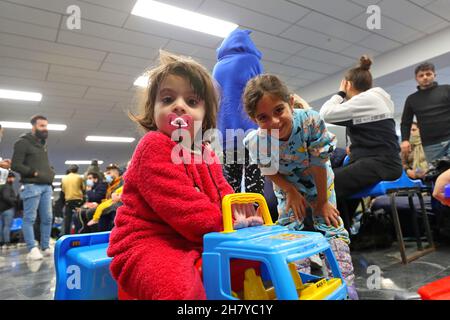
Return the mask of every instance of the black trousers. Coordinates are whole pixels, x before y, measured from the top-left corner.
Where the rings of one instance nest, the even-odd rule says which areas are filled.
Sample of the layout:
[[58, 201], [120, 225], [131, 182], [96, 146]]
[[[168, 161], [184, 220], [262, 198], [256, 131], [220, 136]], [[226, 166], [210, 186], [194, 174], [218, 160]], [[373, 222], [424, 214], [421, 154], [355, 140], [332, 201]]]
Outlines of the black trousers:
[[346, 218], [350, 221], [359, 203], [359, 200], [348, 199], [349, 197], [365, 188], [375, 184], [381, 181], [390, 181], [398, 179], [401, 175], [403, 170], [401, 160], [399, 156], [377, 156], [375, 157], [362, 158], [350, 162], [347, 166], [334, 169], [335, 179], [335, 189], [336, 193], [338, 210], [343, 214], [348, 214], [349, 217], [343, 217], [345, 223]]
[[239, 152], [236, 150], [227, 150], [225, 153], [223, 169], [225, 178], [237, 194], [241, 192], [241, 187], [242, 179], [245, 179], [245, 186], [246, 192], [264, 194], [264, 185], [265, 179], [257, 165], [251, 165], [249, 162], [249, 154], [247, 149], [243, 152]]
[[73, 213], [73, 212], [77, 207], [81, 207], [83, 204], [83, 200], [69, 200], [65, 202], [64, 219], [64, 234], [66, 235], [70, 234], [72, 221]]

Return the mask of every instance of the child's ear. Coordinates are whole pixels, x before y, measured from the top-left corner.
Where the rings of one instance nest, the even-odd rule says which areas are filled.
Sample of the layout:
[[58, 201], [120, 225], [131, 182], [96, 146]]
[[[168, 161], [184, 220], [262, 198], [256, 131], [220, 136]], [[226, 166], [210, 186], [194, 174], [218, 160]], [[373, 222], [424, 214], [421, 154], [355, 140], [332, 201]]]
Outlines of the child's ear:
[[292, 111], [293, 111], [295, 103], [295, 98], [293, 94], [292, 93], [289, 97], [289, 103], [288, 103], [291, 110]]

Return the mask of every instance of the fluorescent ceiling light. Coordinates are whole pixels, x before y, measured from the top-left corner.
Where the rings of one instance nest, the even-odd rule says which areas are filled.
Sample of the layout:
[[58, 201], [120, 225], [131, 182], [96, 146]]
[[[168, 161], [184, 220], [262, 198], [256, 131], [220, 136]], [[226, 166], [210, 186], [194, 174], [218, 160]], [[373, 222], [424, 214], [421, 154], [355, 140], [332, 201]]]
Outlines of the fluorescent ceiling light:
[[66, 176], [64, 175], [55, 175], [54, 179], [62, 179], [62, 177]]
[[7, 99], [16, 100], [33, 101], [40, 102], [42, 99], [42, 94], [37, 92], [33, 92], [21, 91], [12, 90], [0, 89], [0, 98]]
[[60, 188], [56, 188], [52, 191], [57, 192], [59, 192], [63, 190]]
[[61, 186], [61, 182], [53, 182], [52, 185], [56, 187], [57, 187]]
[[[16, 122], [0, 121], [0, 125], [1, 124], [3, 128], [25, 129], [31, 129], [32, 127], [31, 123], [25, 122]], [[51, 131], [64, 131], [68, 128], [67, 127], [66, 125], [58, 124], [48, 124], [47, 128]]]
[[134, 83], [134, 86], [142, 87], [143, 88], [147, 88], [148, 86], [149, 76], [144, 75], [137, 78]]
[[135, 5], [131, 13], [135, 15], [154, 20], [205, 33], [224, 38], [228, 36], [229, 33], [239, 26], [237, 24], [214, 18], [187, 10], [155, 1], [151, 0], [138, 0]]
[[[64, 164], [69, 165], [73, 164], [80, 165], [90, 165], [92, 161], [90, 160], [68, 160], [64, 162], [66, 163]], [[104, 162], [99, 160], [98, 163], [99, 164], [103, 164]]]
[[87, 141], [96, 142], [111, 142], [126, 143], [130, 143], [136, 140], [134, 139], [136, 138], [128, 137], [116, 137], [98, 136], [87, 136], [85, 140]]

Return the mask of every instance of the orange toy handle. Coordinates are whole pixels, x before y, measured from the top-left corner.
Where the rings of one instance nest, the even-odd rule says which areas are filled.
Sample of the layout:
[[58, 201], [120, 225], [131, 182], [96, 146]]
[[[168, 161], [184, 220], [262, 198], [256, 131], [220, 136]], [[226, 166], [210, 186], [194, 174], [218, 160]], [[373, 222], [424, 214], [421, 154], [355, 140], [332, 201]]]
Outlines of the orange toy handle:
[[233, 226], [232, 217], [232, 213], [231, 204], [240, 204], [257, 203], [261, 211], [263, 220], [265, 226], [269, 226], [273, 225], [273, 223], [268, 207], [267, 203], [263, 195], [256, 193], [236, 193], [234, 194], [230, 194], [225, 196], [222, 201], [222, 205], [223, 221], [224, 229], [223, 233], [230, 233], [235, 232]]

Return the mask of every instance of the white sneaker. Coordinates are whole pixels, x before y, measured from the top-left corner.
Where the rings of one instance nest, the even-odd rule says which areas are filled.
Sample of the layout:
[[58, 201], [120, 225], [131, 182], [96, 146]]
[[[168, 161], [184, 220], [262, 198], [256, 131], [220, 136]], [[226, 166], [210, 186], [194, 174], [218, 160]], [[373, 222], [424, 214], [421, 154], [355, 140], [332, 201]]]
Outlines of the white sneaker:
[[54, 255], [54, 249], [51, 245], [50, 247], [44, 250], [43, 251], [43, 255], [46, 257], [50, 257]]
[[27, 259], [30, 260], [42, 260], [43, 258], [43, 256], [37, 247], [33, 247], [29, 253], [28, 252]]

